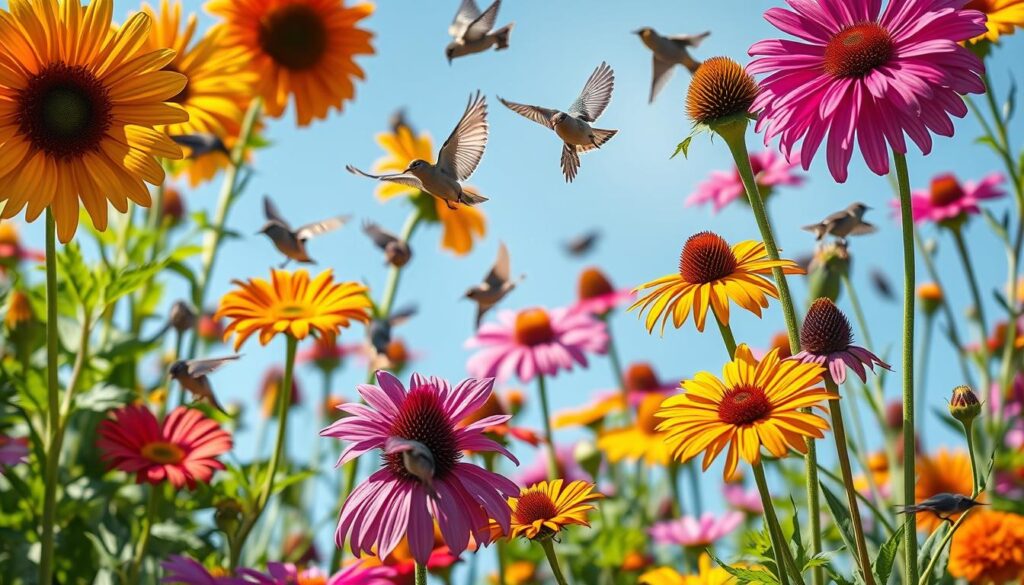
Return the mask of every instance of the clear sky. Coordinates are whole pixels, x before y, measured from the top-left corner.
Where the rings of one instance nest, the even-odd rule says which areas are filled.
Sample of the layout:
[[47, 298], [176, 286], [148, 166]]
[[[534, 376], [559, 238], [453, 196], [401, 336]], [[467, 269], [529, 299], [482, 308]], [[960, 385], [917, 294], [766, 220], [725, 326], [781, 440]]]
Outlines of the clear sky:
[[[469, 256], [459, 259], [440, 249], [440, 227], [421, 229], [414, 238], [415, 258], [405, 271], [396, 304], [418, 303], [421, 314], [398, 331], [421, 356], [414, 369], [458, 380], [466, 374], [464, 342], [472, 333], [473, 306], [460, 298], [467, 286], [481, 279], [493, 260], [499, 239], [509, 245], [513, 271], [528, 277], [504, 303], [505, 308], [564, 305], [573, 301], [578, 272], [591, 262], [602, 266], [619, 286], [632, 286], [675, 270], [683, 241], [698, 230], [713, 229], [731, 241], [760, 238], [747, 207], [735, 205], [716, 216], [708, 208], [684, 208], [683, 201], [710, 170], [730, 167], [724, 143], [695, 139], [689, 159], [668, 157], [690, 128], [682, 109], [689, 76], [680, 70], [652, 106], [647, 103], [651, 71], [650, 53], [630, 31], [646, 24], [668, 34], [713, 31], [694, 56], [726, 55], [746, 63], [746, 49], [757, 40], [783, 36], [762, 19], [763, 9], [782, 3], [746, 0], [617, 2], [613, 0], [505, 0], [498, 24], [515, 21], [510, 50], [476, 55], [447, 64], [443, 52], [457, 0], [383, 0], [365, 25], [375, 32], [376, 55], [359, 61], [367, 75], [343, 113], [304, 129], [295, 129], [291, 112], [267, 128], [273, 146], [257, 154], [255, 178], [229, 223], [246, 237], [226, 243], [213, 281], [215, 296], [228, 290], [230, 278], [266, 277], [279, 257], [262, 237], [249, 235], [261, 226], [260, 195], [272, 194], [287, 217], [300, 223], [339, 213], [355, 214], [356, 223], [311, 243], [311, 253], [343, 279], [368, 280], [377, 299], [385, 277], [381, 256], [357, 228], [365, 217], [397, 232], [409, 208], [400, 201], [381, 204], [372, 195], [376, 184], [343, 171], [348, 162], [367, 169], [382, 153], [374, 141], [395, 108], [406, 107], [412, 123], [441, 142], [459, 117], [470, 93], [480, 88], [489, 100], [491, 133], [487, 151], [471, 183], [491, 199], [482, 207], [488, 218], [488, 235]], [[784, 255], [794, 257], [810, 251], [813, 236], [797, 229], [859, 199], [876, 208], [867, 217], [880, 227], [879, 233], [853, 241], [854, 278], [866, 307], [879, 354], [887, 351], [897, 371], [901, 305], [881, 300], [868, 285], [869, 268], [881, 268], [900, 291], [900, 233], [888, 210], [892, 193], [887, 179], [870, 174], [858, 153], [854, 157], [848, 184], [834, 184], [819, 153], [804, 187], [784, 189], [769, 205]], [[616, 73], [615, 96], [598, 126], [621, 130], [604, 148], [583, 158], [580, 174], [574, 184], [564, 184], [558, 165], [560, 146], [555, 136], [502, 107], [493, 96], [563, 108], [575, 98], [588, 74], [604, 60]], [[703, 368], [719, 373], [726, 356], [713, 326], [700, 336], [690, 323], [661, 337], [648, 335], [633, 314], [617, 314], [612, 323], [623, 361], [650, 360], [664, 377], [686, 377]], [[937, 138], [931, 157], [909, 156], [912, 185], [923, 188], [934, 173], [952, 171], [964, 179], [979, 178], [999, 167], [993, 154], [972, 142], [981, 132], [973, 119], [958, 121], [956, 139]], [[257, 410], [256, 384], [264, 368], [283, 359], [283, 341], [263, 350], [250, 340], [243, 363], [227, 367], [215, 380], [224, 401], [241, 401]], [[599, 357], [589, 370], [560, 375], [549, 383], [554, 410], [585, 402], [595, 390], [611, 387], [608, 360]], [[980, 218], [967, 230], [972, 256], [986, 290], [1003, 286], [1006, 258]], [[927, 408], [943, 408], [950, 389], [961, 381], [950, 349], [939, 337], [928, 378]], [[784, 326], [777, 302], [760, 319], [739, 310], [732, 314], [737, 340], [761, 347]], [[1022, 76], [1019, 61], [1024, 39], [1017, 34], [988, 61], [999, 92], [1005, 94], [1010, 75]], [[956, 307], [967, 306], [968, 293], [950, 241], [941, 239], [939, 265]], [[596, 226], [605, 234], [595, 254], [583, 262], [562, 255], [559, 244], [571, 235]], [[312, 408], [306, 405], [291, 430], [293, 450], [299, 456], [316, 437]], [[187, 195], [188, 209], [213, 209], [219, 181]], [[336, 378], [337, 391], [350, 397], [365, 373], [355, 365]], [[319, 395], [318, 379], [301, 370], [307, 397]], [[931, 437], [950, 442], [930, 416]], [[898, 397], [897, 377], [890, 377], [886, 397]], [[138, 7], [134, 2], [117, 0], [121, 15]], [[806, 288], [798, 281], [793, 287], [802, 305]], [[201, 10], [200, 0], [185, 0], [186, 9]], [[530, 408], [530, 422], [539, 427], [537, 408]], [[39, 224], [29, 231], [41, 245]], [[350, 342], [362, 332], [347, 333]]]

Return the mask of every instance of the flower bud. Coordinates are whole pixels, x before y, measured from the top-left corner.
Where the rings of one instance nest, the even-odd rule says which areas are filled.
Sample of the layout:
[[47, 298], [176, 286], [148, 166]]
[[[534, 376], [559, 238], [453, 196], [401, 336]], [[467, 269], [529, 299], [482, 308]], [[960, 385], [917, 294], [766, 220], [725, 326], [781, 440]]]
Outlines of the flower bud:
[[941, 305], [944, 297], [943, 292], [937, 283], [930, 282], [920, 284], [916, 290], [917, 296], [921, 303], [921, 309], [927, 315], [931, 315], [935, 313]]
[[234, 499], [228, 499], [217, 502], [214, 518], [216, 526], [226, 534], [233, 536], [242, 518], [243, 511], [241, 503]]
[[954, 387], [948, 408], [951, 416], [965, 425], [971, 424], [974, 419], [978, 417], [981, 411], [981, 405], [977, 396], [969, 386], [963, 385]]
[[184, 200], [180, 192], [173, 187], [167, 186], [164, 191], [163, 199], [161, 203], [161, 219], [166, 223], [168, 227], [175, 227], [181, 222], [186, 212]]
[[178, 300], [171, 307], [169, 314], [169, 323], [179, 334], [184, 333], [193, 328], [196, 324], [197, 318], [196, 314], [186, 302]]

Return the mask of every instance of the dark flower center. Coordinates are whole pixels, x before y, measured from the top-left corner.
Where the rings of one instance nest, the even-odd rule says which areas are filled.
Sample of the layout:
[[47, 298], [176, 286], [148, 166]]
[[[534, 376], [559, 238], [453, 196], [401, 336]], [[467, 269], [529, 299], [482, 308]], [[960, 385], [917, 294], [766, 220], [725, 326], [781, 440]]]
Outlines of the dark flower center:
[[598, 297], [612, 293], [614, 289], [611, 283], [603, 272], [596, 268], [592, 267], [586, 269], [581, 273], [578, 286], [578, 295], [580, 300], [586, 300]]
[[261, 20], [258, 39], [260, 46], [276, 63], [289, 70], [305, 70], [318, 64], [326, 50], [328, 37], [325, 23], [316, 10], [307, 5], [294, 3], [272, 11]]
[[753, 78], [736, 62], [725, 57], [713, 57], [704, 61], [693, 76], [686, 100], [686, 109], [689, 117], [698, 123], [707, 123], [733, 115], [748, 113], [758, 92], [758, 87]]
[[624, 381], [626, 388], [633, 391], [648, 391], [660, 388], [660, 383], [652, 366], [646, 362], [638, 362], [630, 365], [625, 372]]
[[541, 520], [548, 520], [552, 519], [558, 515], [557, 508], [550, 498], [546, 493], [539, 491], [527, 491], [518, 498], [516, 505], [516, 509], [513, 515], [516, 522], [520, 524], [531, 524], [536, 521]]
[[16, 93], [17, 111], [16, 117], [22, 134], [27, 136], [33, 147], [57, 159], [76, 158], [88, 152], [97, 151], [105, 133], [110, 128], [112, 106], [107, 89], [93, 73], [83, 66], [69, 66], [63, 63], [52, 63], [41, 70], [29, 80], [25, 88]]
[[169, 71], [181, 74], [185, 77], [186, 83], [178, 93], [166, 100], [166, 101], [176, 103], [180, 105], [186, 103], [190, 96], [190, 79], [179, 71], [175, 67], [168, 65], [163, 68], [164, 71]]
[[534, 308], [521, 311], [516, 318], [514, 330], [514, 335], [517, 342], [522, 345], [533, 346], [549, 342], [554, 339], [554, 332], [551, 326], [550, 318], [545, 310], [540, 308]]
[[846, 350], [853, 341], [852, 329], [847, 318], [829, 298], [818, 298], [811, 306], [806, 315], [800, 334], [801, 345], [808, 352], [818, 355], [823, 355]]
[[151, 461], [160, 464], [179, 464], [184, 458], [184, 451], [178, 446], [172, 443], [166, 442], [153, 442], [142, 447], [141, 452], [142, 456]]
[[995, 11], [996, 0], [969, 0], [961, 10], [976, 10], [985, 14], [989, 14]]
[[724, 238], [712, 232], [705, 231], [697, 233], [689, 238], [684, 246], [680, 257], [679, 270], [680, 274], [685, 281], [691, 283], [709, 283], [729, 275], [737, 268], [737, 261], [729, 245]]
[[661, 407], [662, 397], [657, 395], [648, 395], [640, 404], [638, 408], [636, 427], [648, 435], [655, 435], [659, 431], [655, 430], [662, 419], [655, 415]]
[[[410, 390], [388, 432], [389, 436], [395, 436], [421, 443], [431, 452], [434, 462], [434, 479], [442, 479], [453, 470], [462, 457], [462, 451], [459, 449], [454, 427], [445, 413], [435, 392], [427, 388], [420, 387]], [[392, 472], [401, 477], [418, 481], [416, 477], [406, 470], [401, 453], [383, 454], [384, 462]]]
[[772, 407], [770, 402], [762, 389], [751, 386], [738, 386], [727, 391], [723, 397], [718, 408], [719, 419], [724, 422], [735, 425], [744, 425], [751, 424], [761, 419], [770, 412]]
[[946, 206], [958, 201], [964, 197], [964, 193], [959, 183], [953, 175], [946, 174], [937, 177], [933, 179], [930, 186], [929, 199], [932, 204], [939, 207]]
[[888, 62], [894, 54], [894, 44], [888, 31], [874, 22], [866, 22], [849, 27], [834, 36], [825, 47], [824, 56], [824, 70], [834, 77], [847, 78], [860, 78]]

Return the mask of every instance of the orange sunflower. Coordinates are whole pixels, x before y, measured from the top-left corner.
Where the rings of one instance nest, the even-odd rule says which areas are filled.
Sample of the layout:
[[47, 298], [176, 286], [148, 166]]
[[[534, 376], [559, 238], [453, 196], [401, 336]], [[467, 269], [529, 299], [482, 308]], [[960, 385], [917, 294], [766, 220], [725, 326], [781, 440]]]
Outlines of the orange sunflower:
[[1024, 0], [969, 0], [962, 9], [977, 10], [986, 15], [986, 33], [971, 39], [972, 44], [985, 39], [995, 43], [1001, 35], [1013, 34], [1016, 28], [1024, 27]]
[[[968, 454], [964, 450], [951, 451], [939, 448], [935, 453], [919, 459], [916, 467], [918, 478], [915, 488], [915, 501], [920, 502], [939, 493], [950, 493], [970, 495], [974, 487], [971, 464]], [[930, 533], [945, 522], [930, 512], [919, 512], [917, 516], [917, 530]], [[960, 515], [955, 515], [950, 518], [955, 521]], [[984, 501], [984, 493], [977, 499]]]
[[293, 272], [273, 269], [270, 282], [257, 278], [246, 281], [233, 281], [237, 288], [223, 297], [214, 318], [228, 320], [224, 333], [224, 341], [235, 335], [235, 351], [253, 334], [258, 332], [260, 343], [265, 346], [277, 334], [284, 333], [298, 340], [304, 339], [311, 331], [319, 335], [337, 334], [342, 328], [347, 328], [353, 320], [368, 323], [371, 304], [366, 287], [354, 282], [334, 283], [332, 271], [326, 270], [311, 281], [306, 269]]
[[[544, 481], [522, 489], [519, 498], [509, 498], [509, 505], [512, 509], [510, 538], [523, 537], [530, 539], [544, 539], [552, 537], [569, 525], [589, 526], [587, 518], [588, 512], [594, 508], [592, 502], [605, 496], [593, 491], [594, 485], [585, 481], [575, 481], [565, 484], [561, 478], [550, 482]], [[491, 527], [492, 534], [501, 535], [501, 528], [494, 522]]]
[[[424, 219], [441, 223], [443, 229], [441, 246], [457, 255], [465, 255], [471, 251], [476, 240], [486, 236], [486, 217], [477, 207], [459, 206], [457, 210], [449, 209], [443, 200], [431, 196], [409, 186], [387, 182], [378, 186], [376, 196], [385, 201], [398, 196], [412, 197], [415, 204], [423, 206], [429, 211]], [[404, 171], [414, 159], [433, 161], [435, 155], [431, 138], [427, 133], [415, 134], [408, 125], [398, 124], [392, 132], [377, 134], [377, 143], [388, 153], [374, 163], [373, 171], [379, 173]]]
[[725, 585], [738, 582], [735, 578], [723, 568], [714, 566], [710, 557], [707, 553], [701, 553], [698, 562], [698, 573], [693, 575], [685, 575], [681, 574], [671, 567], [662, 567], [646, 572], [639, 577], [638, 583], [642, 585]]
[[675, 458], [684, 462], [704, 451], [703, 468], [707, 469], [722, 450], [728, 445], [724, 476], [728, 480], [736, 471], [740, 457], [752, 464], [759, 464], [762, 445], [775, 457], [785, 457], [790, 447], [801, 453], [806, 453], [805, 437], [821, 438], [828, 425], [820, 416], [799, 409], [817, 406], [823, 400], [840, 398], [822, 388], [824, 369], [817, 364], [778, 359], [778, 350], [772, 350], [760, 361], [756, 360], [747, 346], [742, 343], [737, 349], [734, 359], [724, 366], [722, 380], [707, 371], [697, 373], [693, 379], [683, 381], [684, 393], [670, 397], [664, 401], [658, 416], [665, 419], [657, 428], [667, 433], [667, 441]]
[[952, 576], [965, 579], [971, 585], [981, 585], [1011, 583], [1020, 583], [1024, 576], [1024, 516], [1011, 513], [984, 510], [972, 513], [962, 524], [953, 537], [947, 569]]
[[[220, 31], [214, 30], [194, 42], [198, 22], [196, 14], [190, 14], [183, 24], [181, 0], [160, 0], [159, 13], [147, 4], [143, 4], [142, 9], [154, 22], [153, 30], [146, 40], [145, 46], [151, 50], [170, 46], [175, 52], [174, 58], [163, 70], [180, 72], [188, 78], [188, 84], [169, 100], [182, 106], [189, 114], [188, 121], [168, 126], [163, 130], [171, 136], [189, 134], [210, 134], [219, 137], [230, 149], [238, 136], [243, 118], [253, 95], [257, 79], [255, 74], [246, 70], [247, 63], [244, 51], [239, 47], [228, 47], [219, 41]], [[174, 166], [175, 174], [187, 172], [190, 184], [193, 188], [210, 179], [221, 169], [229, 164], [228, 155], [219, 151], [202, 155]]]
[[307, 126], [315, 119], [325, 119], [330, 109], [342, 110], [344, 102], [353, 99], [355, 92], [353, 79], [364, 79], [364, 71], [353, 61], [356, 55], [373, 55], [372, 33], [357, 27], [358, 22], [373, 13], [374, 5], [365, 3], [347, 7], [342, 0], [211, 0], [205, 5], [208, 12], [224, 20], [218, 27], [223, 29], [222, 41], [225, 45], [242, 47], [247, 65], [259, 78], [257, 93], [263, 97], [267, 114], [280, 118], [293, 95], [298, 125]]
[[145, 207], [152, 203], [146, 183], [161, 185], [165, 174], [156, 157], [181, 158], [181, 149], [154, 127], [187, 121], [187, 111], [168, 101], [182, 90], [187, 81], [182, 74], [160, 70], [174, 58], [174, 51], [168, 48], [150, 49], [144, 46], [150, 30], [151, 19], [145, 14], [132, 15], [122, 27], [111, 26], [113, 0], [96, 0], [83, 7], [80, 1], [10, 0], [9, 11], [0, 11], [0, 200], [3, 204], [0, 220], [10, 219], [25, 210], [26, 221], [33, 221], [48, 207], [53, 214], [60, 242], [69, 242], [78, 228], [80, 201], [98, 231], [106, 230], [108, 202], [121, 213], [128, 211], [128, 200]]
[[704, 331], [708, 309], [726, 326], [729, 322], [729, 306], [731, 301], [760, 317], [762, 308], [768, 308], [768, 297], [778, 298], [778, 292], [774, 284], [761, 275], [770, 274], [774, 267], [780, 267], [785, 274], [805, 274], [804, 270], [791, 260], [768, 260], [765, 244], [752, 241], [743, 241], [731, 247], [724, 238], [712, 232], [704, 231], [691, 236], [686, 242], [681, 253], [678, 271], [636, 287], [635, 292], [653, 289], [633, 304], [629, 310], [639, 309], [639, 315], [648, 310], [645, 327], [652, 332], [660, 317], [662, 334], [670, 316], [675, 327], [679, 329], [692, 312], [698, 331]]
[[671, 449], [666, 440], [667, 433], [656, 430], [660, 422], [657, 414], [664, 398], [661, 394], [652, 394], [645, 397], [639, 405], [635, 423], [631, 426], [605, 431], [597, 441], [598, 448], [605, 452], [609, 462], [616, 463], [624, 459], [635, 460], [643, 459], [648, 465], [667, 465], [671, 458]]

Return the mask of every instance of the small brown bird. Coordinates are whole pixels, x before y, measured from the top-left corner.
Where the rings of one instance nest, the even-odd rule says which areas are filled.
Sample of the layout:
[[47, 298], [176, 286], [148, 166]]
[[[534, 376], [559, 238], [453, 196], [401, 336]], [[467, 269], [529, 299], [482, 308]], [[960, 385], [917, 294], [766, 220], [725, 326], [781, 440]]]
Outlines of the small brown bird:
[[652, 103], [665, 84], [670, 80], [674, 71], [675, 65], [683, 65], [692, 75], [701, 64], [690, 55], [689, 49], [698, 47], [703, 40], [710, 35], [710, 31], [694, 35], [683, 35], [663, 36], [659, 34], [651, 27], [644, 27], [634, 31], [652, 52], [653, 56], [653, 76], [648, 103]]
[[208, 376], [219, 369], [228, 362], [236, 360], [242, 356], [236, 354], [219, 358], [187, 360], [180, 360], [173, 363], [169, 369], [169, 375], [199, 400], [206, 400], [215, 408], [226, 415], [227, 412], [216, 399]]
[[412, 250], [408, 243], [391, 232], [385, 230], [375, 223], [371, 221], [365, 221], [363, 225], [363, 231], [374, 243], [379, 248], [384, 252], [387, 263], [393, 266], [400, 268], [406, 265], [410, 260], [412, 256]]
[[285, 220], [269, 197], [265, 196], [263, 201], [265, 217], [267, 221], [259, 232], [268, 236], [278, 250], [287, 257], [281, 268], [293, 260], [300, 263], [316, 264], [308, 255], [306, 244], [311, 238], [333, 231], [342, 227], [350, 220], [352, 216], [343, 215], [304, 225], [295, 229]]
[[564, 245], [566, 251], [570, 256], [581, 257], [590, 253], [596, 245], [600, 238], [600, 230], [593, 229], [578, 235], [567, 241]]
[[391, 313], [386, 319], [373, 319], [368, 326], [368, 334], [371, 346], [378, 355], [386, 354], [389, 345], [392, 339], [392, 328], [400, 325], [406, 322], [414, 316], [418, 312], [418, 308], [414, 305], [410, 305]]
[[831, 214], [818, 223], [805, 226], [801, 229], [814, 233], [817, 241], [821, 241], [826, 235], [831, 235], [839, 240], [844, 240], [849, 236], [874, 233], [877, 229], [874, 225], [863, 220], [864, 213], [872, 208], [861, 202], [855, 202], [843, 210]]
[[508, 251], [504, 243], [500, 243], [496, 261], [481, 284], [475, 285], [467, 290], [465, 297], [474, 301], [477, 305], [476, 325], [478, 328], [485, 314], [507, 296], [526, 276], [521, 275], [517, 280], [511, 280], [510, 260]]

